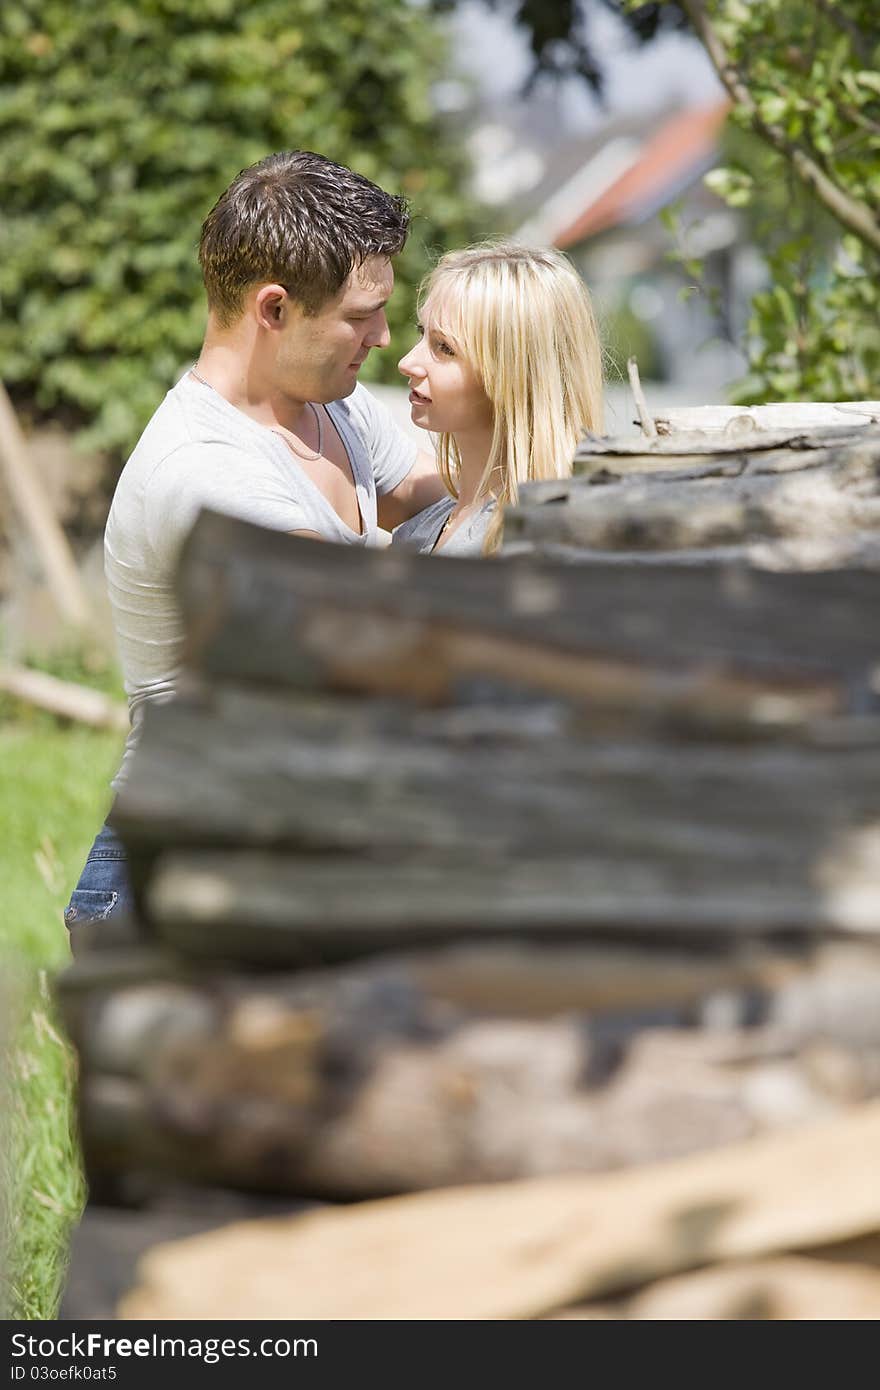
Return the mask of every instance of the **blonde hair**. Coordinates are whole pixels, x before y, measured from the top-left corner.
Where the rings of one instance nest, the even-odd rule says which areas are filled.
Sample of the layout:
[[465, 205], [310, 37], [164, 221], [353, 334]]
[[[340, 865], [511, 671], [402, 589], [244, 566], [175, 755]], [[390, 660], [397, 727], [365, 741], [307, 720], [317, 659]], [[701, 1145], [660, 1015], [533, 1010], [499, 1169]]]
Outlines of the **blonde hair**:
[[[477, 375], [493, 409], [494, 425], [490, 452], [477, 496], [495, 496], [496, 507], [483, 550], [490, 554], [499, 544], [505, 505], [516, 504], [522, 482], [570, 476], [576, 444], [584, 431], [601, 432], [603, 419], [602, 352], [589, 292], [570, 262], [556, 250], [532, 248], [507, 241], [486, 243], [445, 254], [423, 284], [421, 302], [436, 309], [444, 331]], [[457, 497], [460, 457], [452, 434], [440, 434], [437, 444], [439, 469], [450, 492]]]

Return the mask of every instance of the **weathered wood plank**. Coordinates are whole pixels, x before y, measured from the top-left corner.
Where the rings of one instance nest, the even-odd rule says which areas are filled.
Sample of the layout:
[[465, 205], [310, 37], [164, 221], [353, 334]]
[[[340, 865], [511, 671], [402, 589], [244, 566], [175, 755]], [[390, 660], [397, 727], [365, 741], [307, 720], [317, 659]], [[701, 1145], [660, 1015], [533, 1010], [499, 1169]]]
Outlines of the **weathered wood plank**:
[[880, 528], [880, 429], [856, 430], [853, 444], [797, 452], [790, 449], [750, 452], [745, 444], [739, 454], [721, 454], [715, 463], [669, 471], [637, 472], [630, 457], [628, 474], [615, 477], [609, 457], [602, 456], [605, 471], [564, 481], [525, 484], [518, 507], [505, 510], [505, 540], [542, 539], [597, 548], [626, 550], [711, 547], [781, 538], [829, 538]]
[[880, 570], [880, 532], [860, 532], [845, 536], [754, 541], [735, 545], [702, 547], [695, 549], [644, 551], [632, 550], [610, 551], [547, 540], [511, 539], [503, 544], [502, 552], [505, 558], [587, 566], [601, 565], [640, 569], [675, 566], [708, 571], [719, 566], [800, 572], [852, 569]]
[[809, 1256], [769, 1256], [761, 1260], [727, 1263], [650, 1284], [630, 1298], [607, 1304], [590, 1303], [552, 1314], [553, 1319], [684, 1320], [877, 1320], [880, 1316], [880, 1271], [857, 1263], [843, 1264]]
[[715, 744], [579, 738], [569, 719], [551, 707], [435, 711], [345, 701], [309, 703], [224, 689], [205, 706], [180, 701], [150, 711], [134, 768], [113, 812], [114, 822], [133, 851], [149, 857], [168, 849], [148, 898], [148, 910], [192, 950], [206, 927], [220, 942], [225, 923], [236, 932], [248, 921], [255, 951], [301, 950], [300, 937], [348, 951], [368, 949], [400, 933], [579, 931], [598, 928], [681, 931], [875, 930], [880, 920], [880, 871], [873, 848], [880, 824], [880, 729], [869, 719], [851, 746]]
[[665, 425], [674, 435], [687, 430], [720, 431], [753, 425], [756, 433], [779, 430], [806, 429], [818, 433], [841, 426], [880, 423], [880, 401], [862, 400], [839, 402], [779, 402], [748, 406], [711, 405], [668, 408], [654, 418], [659, 432]]
[[659, 432], [653, 439], [642, 436], [598, 436], [587, 433], [577, 446], [573, 462], [575, 475], [592, 475], [600, 471], [627, 476], [637, 471], [693, 470], [698, 477], [704, 469], [720, 472], [733, 461], [740, 468], [745, 458], [777, 471], [810, 466], [836, 458], [841, 450], [870, 441], [879, 433], [875, 429], [860, 439], [860, 429], [853, 422], [809, 430], [803, 425], [769, 429], [749, 427], [750, 415], [735, 418], [736, 424], [724, 429], [677, 429]]
[[785, 861], [759, 866], [744, 884], [749, 865], [744, 857], [738, 871], [694, 852], [693, 863], [647, 863], [636, 855], [622, 862], [584, 853], [583, 860], [524, 860], [509, 868], [503, 862], [449, 861], [437, 864], [361, 863], [338, 857], [315, 859], [256, 853], [207, 851], [162, 855], [147, 896], [155, 931], [181, 951], [264, 963], [303, 963], [349, 958], [407, 944], [414, 946], [477, 938], [578, 939], [589, 933], [665, 934], [668, 939], [725, 933], [745, 937], [877, 930], [880, 919], [880, 877], [875, 870], [843, 885], [839, 896], [821, 891], [808, 872], [800, 873]]
[[422, 1194], [288, 1219], [239, 1225], [156, 1249], [140, 1262], [138, 1288], [121, 1303], [120, 1316], [135, 1318], [260, 1317], [402, 1319], [532, 1318], [590, 1299], [619, 1294], [659, 1277], [726, 1260], [756, 1258], [877, 1230], [880, 1225], [880, 1188], [876, 1180], [876, 1155], [880, 1141], [880, 1105], [874, 1103], [831, 1122], [633, 1171], [601, 1175], [575, 1175]]
[[[283, 683], [305, 688], [408, 689], [436, 697], [451, 680], [460, 684], [486, 678], [541, 687], [541, 663], [565, 656], [608, 662], [632, 662], [667, 673], [700, 672], [765, 679], [861, 680], [876, 665], [876, 577], [858, 572], [792, 575], [715, 568], [696, 573], [678, 566], [653, 568], [649, 585], [641, 567], [457, 560], [321, 546], [204, 513], [190, 538], [180, 576], [181, 597], [188, 619], [190, 664], [209, 675]], [[591, 670], [586, 667], [579, 685], [589, 687]]]

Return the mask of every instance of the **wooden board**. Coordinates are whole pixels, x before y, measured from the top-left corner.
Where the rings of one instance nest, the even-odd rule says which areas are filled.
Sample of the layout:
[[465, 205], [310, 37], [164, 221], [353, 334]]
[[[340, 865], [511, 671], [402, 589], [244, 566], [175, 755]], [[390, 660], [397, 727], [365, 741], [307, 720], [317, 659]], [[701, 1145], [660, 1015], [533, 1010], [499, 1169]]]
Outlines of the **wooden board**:
[[140, 1261], [137, 1288], [120, 1303], [119, 1316], [135, 1318], [272, 1318], [439, 1319], [531, 1318], [593, 1298], [617, 1294], [659, 1278], [717, 1261], [749, 1259], [876, 1231], [880, 1225], [880, 1190], [876, 1178], [880, 1139], [880, 1105], [874, 1104], [824, 1125], [620, 1174], [560, 1177], [420, 1194], [289, 1219], [242, 1224], [154, 1249]]
[[579, 740], [576, 729], [550, 707], [489, 708], [463, 720], [459, 711], [430, 711], [345, 700], [311, 703], [225, 688], [205, 704], [178, 702], [149, 711], [137, 757], [112, 817], [141, 868], [147, 914], [181, 949], [252, 952], [255, 960], [321, 958], [479, 933], [546, 936], [587, 931], [756, 934], [783, 931], [876, 931], [880, 916], [880, 870], [875, 850], [880, 820], [880, 736], [873, 720], [850, 746], [703, 744], [648, 740]]
[[656, 456], [648, 456], [651, 471], [639, 471], [638, 457], [623, 454], [624, 467], [614, 472], [614, 455], [595, 455], [603, 470], [565, 480], [524, 484], [518, 506], [505, 512], [504, 541], [530, 539], [619, 551], [705, 548], [782, 539], [830, 539], [880, 528], [880, 427], [852, 431], [851, 443], [836, 442], [824, 448], [755, 450], [744, 442], [739, 453], [722, 452], [712, 461], [664, 454], [664, 463], [687, 465], [656, 470]]
[[446, 558], [318, 545], [206, 512], [197, 523], [185, 550], [179, 584], [188, 630], [188, 661], [207, 676], [285, 684], [301, 688], [409, 691], [428, 699], [451, 698], [482, 681], [541, 688], [542, 668], [561, 658], [584, 660], [584, 672], [554, 678], [558, 690], [568, 681], [590, 686], [589, 661], [628, 663], [683, 679], [711, 674], [768, 680], [843, 681], [849, 689], [866, 680], [878, 660], [875, 627], [877, 579], [869, 573], [778, 574], [718, 567], [695, 571], [677, 566], [655, 567], [647, 584], [643, 568], [615, 563], [580, 565]]

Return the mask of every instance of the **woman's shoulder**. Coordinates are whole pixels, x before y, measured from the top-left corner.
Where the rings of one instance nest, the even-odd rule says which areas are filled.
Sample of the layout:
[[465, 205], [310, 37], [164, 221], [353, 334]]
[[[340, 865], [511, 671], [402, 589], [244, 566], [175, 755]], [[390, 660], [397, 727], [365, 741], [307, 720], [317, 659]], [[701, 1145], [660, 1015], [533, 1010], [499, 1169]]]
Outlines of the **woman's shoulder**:
[[455, 504], [455, 499], [450, 495], [441, 498], [399, 525], [393, 532], [392, 544], [404, 544], [422, 550], [431, 550], [442, 527]]

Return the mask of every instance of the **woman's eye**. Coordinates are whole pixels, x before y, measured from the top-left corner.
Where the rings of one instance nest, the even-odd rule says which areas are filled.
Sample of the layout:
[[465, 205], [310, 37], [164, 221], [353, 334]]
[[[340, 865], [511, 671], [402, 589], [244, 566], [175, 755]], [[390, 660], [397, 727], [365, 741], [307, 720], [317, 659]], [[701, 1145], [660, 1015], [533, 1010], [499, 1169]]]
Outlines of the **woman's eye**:
[[442, 353], [443, 355], [454, 356], [454, 350], [450, 344], [441, 339], [437, 343], [438, 351]]
[[424, 329], [421, 324], [417, 324], [416, 327], [417, 337], [421, 340], [424, 336]]

